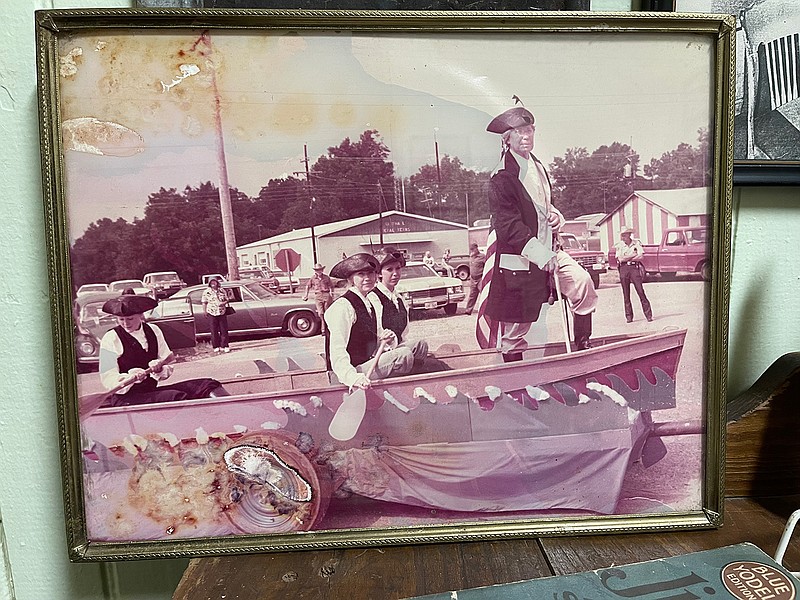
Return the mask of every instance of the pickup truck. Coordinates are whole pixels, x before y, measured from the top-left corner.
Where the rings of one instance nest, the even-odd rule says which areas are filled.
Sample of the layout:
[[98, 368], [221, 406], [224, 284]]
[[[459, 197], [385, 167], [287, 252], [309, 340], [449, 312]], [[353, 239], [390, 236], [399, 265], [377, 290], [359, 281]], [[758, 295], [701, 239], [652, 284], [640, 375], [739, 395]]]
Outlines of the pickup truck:
[[[647, 276], [658, 274], [665, 279], [673, 278], [679, 273], [699, 273], [707, 281], [710, 277], [711, 266], [707, 250], [708, 228], [701, 226], [692, 227], [676, 227], [667, 229], [663, 232], [661, 244], [643, 244], [644, 255], [642, 261]], [[609, 250], [609, 265], [614, 268], [618, 267], [614, 249]]]
[[[607, 263], [605, 255], [602, 251], [587, 250], [574, 234], [568, 233], [560, 233], [559, 239], [562, 249], [580, 264], [589, 273], [595, 288], [599, 287], [601, 273], [607, 272]], [[470, 276], [470, 255], [452, 255], [447, 264], [453, 269], [455, 276], [464, 281], [468, 280]], [[434, 268], [441, 276], [447, 276], [449, 272], [438, 262]]]
[[595, 290], [599, 287], [600, 279], [600, 275], [607, 272], [607, 263], [605, 255], [601, 250], [587, 250], [574, 234], [568, 233], [559, 233], [559, 240], [562, 249], [584, 268], [589, 273]]

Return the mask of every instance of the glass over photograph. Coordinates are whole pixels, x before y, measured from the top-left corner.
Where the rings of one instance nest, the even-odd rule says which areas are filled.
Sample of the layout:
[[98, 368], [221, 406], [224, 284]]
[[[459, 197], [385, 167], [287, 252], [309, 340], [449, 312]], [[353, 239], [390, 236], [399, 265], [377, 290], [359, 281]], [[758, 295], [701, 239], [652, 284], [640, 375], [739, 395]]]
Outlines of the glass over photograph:
[[711, 249], [714, 229], [725, 214], [714, 214], [715, 35], [581, 32], [435, 32], [185, 29], [83, 30], [58, 38], [58, 113], [63, 150], [64, 237], [68, 240], [81, 466], [80, 481], [87, 539], [104, 543], [256, 535], [308, 544], [300, 532], [402, 532], [412, 528], [418, 540], [429, 527], [574, 520], [588, 530], [594, 517], [702, 515], [707, 499], [709, 406], [712, 284], [720, 248]]

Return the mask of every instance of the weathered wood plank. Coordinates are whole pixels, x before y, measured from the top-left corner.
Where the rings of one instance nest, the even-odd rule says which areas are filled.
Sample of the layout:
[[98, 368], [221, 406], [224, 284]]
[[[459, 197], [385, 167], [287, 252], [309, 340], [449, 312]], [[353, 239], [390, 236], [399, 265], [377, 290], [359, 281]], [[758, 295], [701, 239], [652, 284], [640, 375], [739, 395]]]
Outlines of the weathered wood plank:
[[207, 558], [192, 560], [173, 596], [173, 600], [195, 600], [199, 598], [235, 598], [239, 600], [262, 600], [266, 598], [341, 599], [381, 598], [385, 600], [547, 576], [551, 573], [540, 547], [534, 538], [493, 542], [479, 542], [375, 548], [362, 548]]
[[[541, 539], [541, 543], [555, 573], [560, 575], [673, 556], [744, 542], [753, 543], [769, 554], [773, 556], [789, 514], [800, 506], [800, 497], [775, 498], [764, 501], [744, 498], [725, 500], [725, 523], [720, 529], [697, 531], [688, 531]], [[796, 570], [800, 567], [800, 547], [796, 544], [787, 551], [785, 562], [789, 568]]]

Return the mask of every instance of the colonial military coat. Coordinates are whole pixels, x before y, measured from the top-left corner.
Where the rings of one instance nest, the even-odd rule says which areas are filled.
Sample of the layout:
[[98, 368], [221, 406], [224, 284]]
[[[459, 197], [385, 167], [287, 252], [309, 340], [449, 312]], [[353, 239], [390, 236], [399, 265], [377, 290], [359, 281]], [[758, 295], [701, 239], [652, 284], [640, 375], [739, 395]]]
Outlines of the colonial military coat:
[[[526, 244], [533, 238], [538, 237], [538, 214], [532, 199], [519, 179], [520, 167], [509, 150], [504, 156], [503, 163], [490, 180], [488, 191], [489, 206], [496, 237], [496, 249], [495, 264], [485, 311], [488, 316], [496, 320], [507, 322], [533, 322], [538, 319], [542, 305], [549, 299], [548, 274], [531, 262], [526, 270], [508, 269], [500, 267], [502, 254], [520, 255]], [[550, 241], [540, 240], [546, 244]], [[548, 180], [545, 185], [550, 185]]]

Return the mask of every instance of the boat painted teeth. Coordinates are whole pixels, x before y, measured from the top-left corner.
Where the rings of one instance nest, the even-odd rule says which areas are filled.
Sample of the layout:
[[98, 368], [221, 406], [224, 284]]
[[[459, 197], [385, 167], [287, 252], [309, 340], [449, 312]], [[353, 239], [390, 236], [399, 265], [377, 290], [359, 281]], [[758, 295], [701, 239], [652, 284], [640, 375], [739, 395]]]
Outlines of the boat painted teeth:
[[[702, 424], [655, 422], [652, 414], [676, 407], [676, 376], [687, 330], [677, 329], [644, 335], [601, 338], [588, 350], [564, 354], [564, 344], [549, 344], [527, 350], [522, 361], [504, 364], [497, 351], [439, 353], [439, 370], [376, 381], [365, 393], [366, 410], [351, 439], [336, 439], [328, 428], [351, 390], [331, 382], [322, 368], [300, 369], [294, 360], [283, 370], [259, 368], [260, 373], [223, 382], [233, 395], [177, 402], [118, 407], [97, 407], [82, 414], [81, 429], [87, 443], [83, 458], [88, 478], [86, 503], [95, 539], [117, 539], [102, 517], [102, 494], [120, 496], [122, 483], [136, 487], [147, 471], [173, 472], [203, 464], [212, 473], [218, 510], [205, 513], [204, 533], [267, 533], [317, 528], [331, 498], [351, 495], [408, 506], [468, 513], [499, 513], [517, 511], [586, 511], [593, 514], [614, 514], [626, 470], [636, 460], [651, 465], [667, 452], [660, 437], [702, 432]], [[237, 456], [237, 445], [247, 458], [269, 456], [261, 475], [248, 477], [240, 464], [231, 470], [222, 457]], [[164, 537], [165, 528], [152, 532], [139, 528], [145, 540]], [[217, 432], [199, 441], [197, 430]], [[180, 535], [180, 528], [173, 523], [171, 536]], [[269, 479], [278, 472], [280, 485]], [[130, 510], [145, 510], [133, 502]]]

